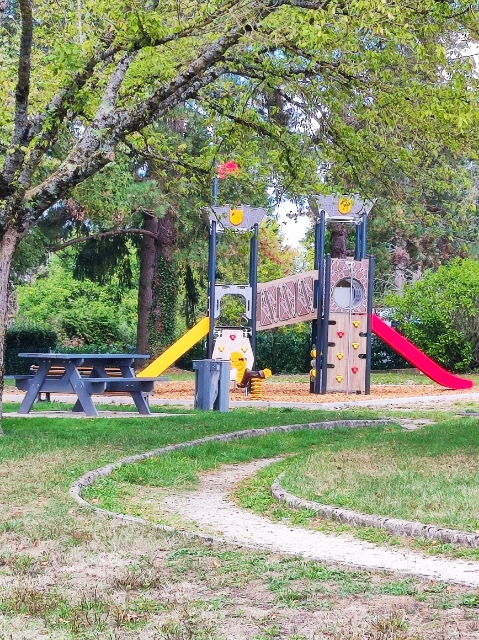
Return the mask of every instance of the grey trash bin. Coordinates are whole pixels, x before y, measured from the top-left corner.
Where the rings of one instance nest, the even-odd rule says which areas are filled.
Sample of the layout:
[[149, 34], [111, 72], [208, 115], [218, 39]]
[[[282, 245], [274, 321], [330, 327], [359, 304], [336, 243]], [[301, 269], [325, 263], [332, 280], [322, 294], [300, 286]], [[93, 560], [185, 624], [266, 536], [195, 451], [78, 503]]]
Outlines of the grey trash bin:
[[230, 361], [222, 360], [205, 359], [205, 360], [193, 360], [193, 369], [195, 372], [195, 394], [194, 407], [203, 410], [226, 412], [229, 410]]

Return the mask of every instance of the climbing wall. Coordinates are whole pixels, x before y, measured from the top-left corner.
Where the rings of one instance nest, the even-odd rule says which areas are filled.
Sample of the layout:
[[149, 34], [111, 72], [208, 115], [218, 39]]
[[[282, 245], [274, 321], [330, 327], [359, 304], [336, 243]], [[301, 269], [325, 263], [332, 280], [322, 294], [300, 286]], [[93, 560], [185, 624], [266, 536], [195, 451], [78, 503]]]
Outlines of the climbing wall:
[[331, 279], [329, 292], [330, 300], [330, 310], [328, 331], [327, 372], [327, 382], [326, 387], [328, 392], [364, 393], [366, 388], [367, 316], [367, 296], [369, 272], [369, 260], [355, 261], [348, 259], [332, 259], [331, 264]]
[[365, 393], [367, 324], [367, 314], [359, 314], [335, 313], [330, 315], [328, 332], [327, 375], [327, 392]]

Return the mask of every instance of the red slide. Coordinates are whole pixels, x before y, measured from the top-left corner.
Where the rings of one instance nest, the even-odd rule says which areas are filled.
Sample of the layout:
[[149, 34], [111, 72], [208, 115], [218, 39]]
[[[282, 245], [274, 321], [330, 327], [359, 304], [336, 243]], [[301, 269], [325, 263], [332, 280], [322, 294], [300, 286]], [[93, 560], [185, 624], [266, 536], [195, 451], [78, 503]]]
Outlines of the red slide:
[[430, 358], [376, 315], [372, 313], [372, 319], [371, 328], [374, 333], [407, 361], [435, 382], [445, 387], [452, 389], [467, 389], [473, 387], [473, 381], [459, 377], [448, 372]]

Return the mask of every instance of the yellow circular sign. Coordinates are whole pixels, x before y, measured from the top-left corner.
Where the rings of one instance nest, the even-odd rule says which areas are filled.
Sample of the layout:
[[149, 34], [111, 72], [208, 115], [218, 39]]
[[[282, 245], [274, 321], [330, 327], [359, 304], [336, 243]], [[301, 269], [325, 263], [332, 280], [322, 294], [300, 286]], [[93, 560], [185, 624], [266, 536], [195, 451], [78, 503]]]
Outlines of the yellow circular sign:
[[339, 197], [338, 202], [338, 210], [341, 214], [345, 215], [349, 213], [351, 210], [353, 205], [353, 201], [352, 198]]

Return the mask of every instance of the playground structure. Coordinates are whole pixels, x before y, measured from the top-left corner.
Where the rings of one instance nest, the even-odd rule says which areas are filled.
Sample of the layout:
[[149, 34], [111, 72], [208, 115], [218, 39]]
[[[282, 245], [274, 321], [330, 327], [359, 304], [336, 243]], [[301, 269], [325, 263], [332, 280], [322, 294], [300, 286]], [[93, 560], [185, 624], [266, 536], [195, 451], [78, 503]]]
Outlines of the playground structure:
[[[207, 336], [207, 360], [226, 360], [230, 362], [230, 380], [237, 382], [241, 386], [248, 387], [253, 379], [262, 380], [272, 374], [268, 369], [258, 372], [253, 370], [256, 348], [256, 315], [258, 244], [258, 233], [259, 225], [266, 214], [266, 209], [243, 205], [233, 207], [227, 206], [210, 206], [209, 219], [208, 286], [208, 314], [137, 376], [148, 376], [153, 371], [165, 370], [200, 340]], [[216, 256], [217, 234], [225, 231], [226, 228], [241, 233], [252, 231], [250, 242], [249, 271], [249, 282], [245, 284], [216, 284]], [[243, 297], [245, 304], [244, 316], [247, 320], [247, 326], [229, 327], [216, 326], [216, 322], [221, 313], [221, 304], [224, 297], [233, 295]], [[260, 384], [256, 382], [255, 386], [257, 394]]]
[[[405, 338], [374, 314], [372, 306], [374, 274], [374, 257], [366, 255], [367, 217], [374, 203], [355, 195], [346, 197], [329, 196], [316, 198], [319, 212], [315, 227], [314, 270], [261, 284], [257, 283], [258, 245], [258, 229], [267, 211], [246, 205], [210, 207], [209, 221], [208, 298], [208, 314], [169, 348], [139, 373], [138, 377], [158, 376], [199, 341], [207, 337], [207, 359], [230, 361], [230, 379], [259, 393], [260, 383], [270, 372], [254, 371], [256, 348], [256, 332], [299, 322], [312, 321], [312, 335], [310, 391], [317, 394], [332, 392], [370, 394], [371, 354], [371, 340], [373, 332], [407, 361], [438, 384], [453, 389], [465, 389], [473, 387], [473, 382], [447, 372]], [[227, 228], [240, 232], [251, 232], [250, 247], [249, 282], [245, 284], [216, 284], [216, 253], [217, 235]], [[324, 253], [326, 219], [355, 226], [355, 245], [354, 258], [334, 259]], [[222, 298], [228, 295], [240, 296], [244, 299], [247, 327], [217, 327]]]

